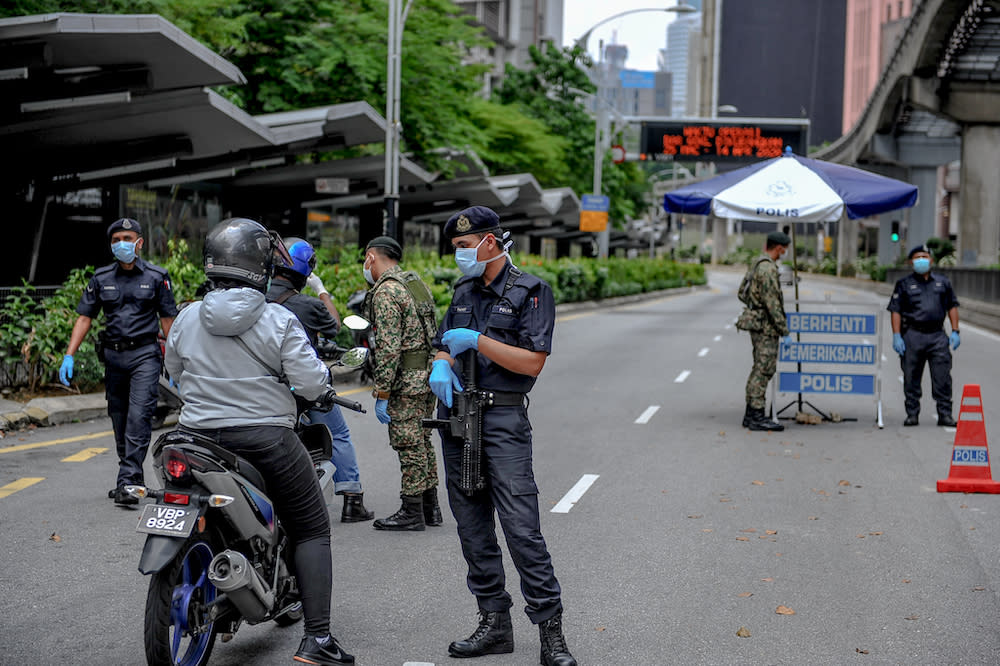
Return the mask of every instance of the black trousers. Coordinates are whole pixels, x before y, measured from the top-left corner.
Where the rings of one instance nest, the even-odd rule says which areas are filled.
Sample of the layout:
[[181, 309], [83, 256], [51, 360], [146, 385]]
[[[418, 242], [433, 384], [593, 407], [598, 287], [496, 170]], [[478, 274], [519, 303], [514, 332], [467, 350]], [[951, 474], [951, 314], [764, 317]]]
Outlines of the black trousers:
[[903, 335], [906, 348], [901, 358], [901, 364], [904, 382], [905, 406], [907, 415], [919, 415], [922, 392], [921, 385], [925, 364], [929, 366], [932, 396], [936, 403], [938, 415], [952, 416], [952, 381], [951, 376], [952, 358], [949, 346], [948, 336], [942, 330], [931, 333], [924, 333], [910, 328]]
[[329, 634], [332, 571], [329, 515], [314, 467], [303, 444], [292, 429], [278, 426], [247, 426], [220, 430], [190, 430], [214, 440], [221, 446], [249, 461], [263, 476], [268, 497], [273, 501], [282, 524], [288, 534], [294, 550], [293, 562], [301, 594], [305, 623], [305, 633], [320, 636]]
[[135, 349], [119, 351], [105, 350], [105, 382], [108, 413], [112, 421], [119, 463], [116, 488], [127, 484], [143, 485], [143, 465], [150, 441], [153, 414], [158, 398], [158, 378], [160, 374], [162, 360], [159, 345], [155, 342]]
[[[520, 576], [522, 593], [526, 603], [525, 611], [532, 622], [538, 624], [550, 618], [562, 609], [560, 586], [555, 576], [550, 555], [541, 532], [536, 484], [533, 477], [531, 428], [525, 406], [492, 407], [484, 412], [483, 434], [484, 472], [488, 487], [470, 497], [464, 494], [457, 485], [461, 474], [462, 440], [441, 434], [449, 504], [458, 525], [458, 533], [468, 568], [467, 583], [480, 608], [487, 611], [503, 611], [512, 607], [512, 600], [505, 588], [505, 576], [501, 552], [497, 539], [494, 515], [498, 518], [513, 562]], [[447, 407], [440, 407], [439, 417], [447, 418]]]

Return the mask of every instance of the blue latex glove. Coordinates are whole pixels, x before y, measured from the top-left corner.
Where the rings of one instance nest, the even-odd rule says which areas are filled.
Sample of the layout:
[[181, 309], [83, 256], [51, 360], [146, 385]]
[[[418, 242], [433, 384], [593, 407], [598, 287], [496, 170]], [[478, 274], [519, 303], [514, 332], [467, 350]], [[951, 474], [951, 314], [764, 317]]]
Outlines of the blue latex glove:
[[390, 424], [391, 418], [387, 412], [388, 403], [387, 399], [377, 399], [375, 405], [375, 413], [379, 422], [382, 424]]
[[953, 350], [957, 350], [960, 344], [960, 335], [958, 331], [952, 331], [949, 338], [951, 346]]
[[59, 370], [59, 380], [66, 386], [70, 386], [70, 380], [73, 376], [74, 366], [74, 357], [71, 355], [65, 355]]
[[791, 335], [786, 335], [788, 336], [784, 336], [780, 339], [780, 343], [783, 349], [789, 348], [793, 342]]
[[452, 369], [450, 363], [444, 359], [438, 359], [433, 362], [432, 369], [429, 379], [430, 387], [435, 396], [449, 408], [452, 406], [452, 396], [453, 390], [461, 391], [463, 390], [458, 378]]
[[456, 357], [463, 352], [469, 349], [474, 349], [478, 350], [478, 340], [481, 334], [479, 332], [465, 328], [455, 328], [445, 332], [442, 337], [442, 343], [447, 346], [452, 357]]
[[895, 352], [901, 356], [905, 353], [906, 346], [902, 336], [900, 333], [893, 333], [893, 341], [892, 345]]

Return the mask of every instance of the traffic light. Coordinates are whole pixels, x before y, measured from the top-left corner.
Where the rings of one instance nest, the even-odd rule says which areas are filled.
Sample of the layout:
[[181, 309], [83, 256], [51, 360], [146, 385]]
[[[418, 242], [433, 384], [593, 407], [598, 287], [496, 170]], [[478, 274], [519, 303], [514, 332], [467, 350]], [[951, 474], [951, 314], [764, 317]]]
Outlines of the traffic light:
[[891, 224], [891, 228], [890, 239], [892, 243], [898, 243], [900, 239], [899, 230], [899, 221], [894, 220]]

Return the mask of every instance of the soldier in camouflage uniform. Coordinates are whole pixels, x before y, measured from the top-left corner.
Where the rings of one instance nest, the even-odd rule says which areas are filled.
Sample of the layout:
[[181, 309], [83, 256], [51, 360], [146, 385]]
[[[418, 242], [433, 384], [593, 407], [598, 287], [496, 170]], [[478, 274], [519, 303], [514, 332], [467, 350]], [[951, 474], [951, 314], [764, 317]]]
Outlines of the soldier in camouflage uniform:
[[400, 245], [391, 237], [374, 238], [367, 246], [364, 266], [365, 276], [373, 285], [366, 298], [365, 308], [376, 335], [374, 394], [376, 401], [376, 414], [380, 422], [388, 425], [390, 446], [397, 452], [400, 461], [402, 506], [394, 515], [374, 521], [375, 530], [425, 530], [425, 525], [440, 526], [443, 521], [437, 494], [438, 480], [436, 454], [432, 443], [430, 430], [422, 427], [421, 420], [433, 416], [435, 397], [428, 385], [430, 361], [435, 352], [432, 341], [437, 331], [434, 303], [429, 289], [414, 272], [403, 270], [397, 265], [403, 254]]
[[766, 388], [776, 371], [779, 341], [784, 345], [791, 343], [784, 310], [783, 296], [778, 279], [778, 268], [776, 262], [786, 251], [791, 241], [787, 234], [777, 231], [768, 234], [764, 254], [753, 263], [740, 287], [740, 298], [747, 306], [737, 323], [737, 328], [750, 332], [753, 349], [753, 365], [746, 384], [746, 409], [742, 425], [756, 431], [780, 431], [784, 429], [782, 425], [766, 417]]

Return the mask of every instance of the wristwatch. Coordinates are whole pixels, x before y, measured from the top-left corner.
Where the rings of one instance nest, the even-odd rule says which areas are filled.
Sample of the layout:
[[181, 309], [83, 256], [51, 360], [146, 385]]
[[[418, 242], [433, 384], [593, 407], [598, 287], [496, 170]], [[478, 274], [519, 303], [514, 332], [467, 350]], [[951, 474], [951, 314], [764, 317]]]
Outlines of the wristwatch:
[[372, 397], [377, 400], [387, 400], [390, 395], [390, 391], [380, 391], [374, 388], [372, 392]]

